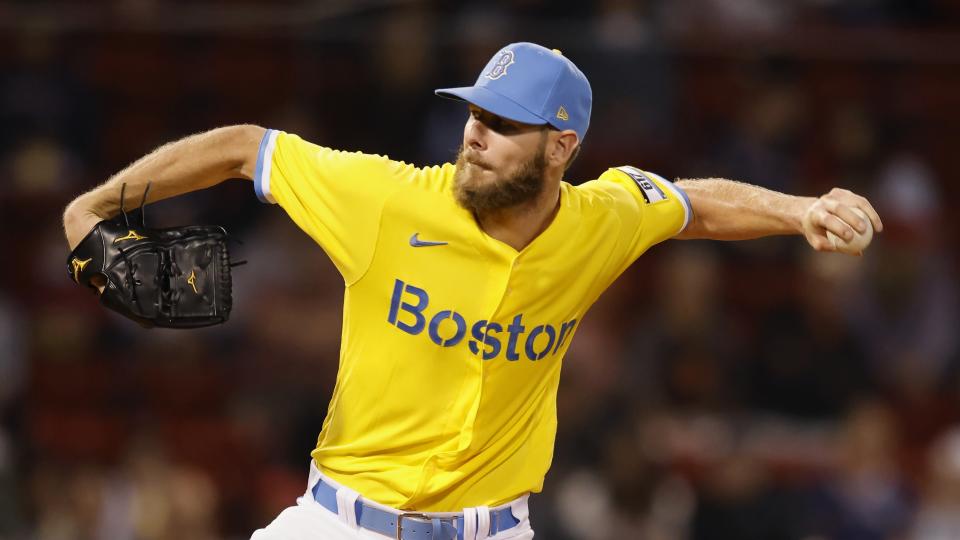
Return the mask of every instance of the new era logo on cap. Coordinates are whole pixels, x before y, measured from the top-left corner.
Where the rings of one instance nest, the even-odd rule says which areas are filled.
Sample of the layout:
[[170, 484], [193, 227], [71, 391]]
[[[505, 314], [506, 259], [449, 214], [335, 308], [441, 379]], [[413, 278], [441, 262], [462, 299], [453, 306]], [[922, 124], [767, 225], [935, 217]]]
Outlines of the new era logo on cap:
[[592, 103], [592, 90], [584, 74], [568, 59], [557, 50], [553, 50], [531, 43], [521, 42], [511, 44], [498, 51], [489, 61], [473, 86], [439, 89], [434, 93], [442, 97], [466, 101], [499, 116], [519, 122], [538, 125], [548, 124], [560, 130], [573, 129], [582, 143], [588, 128]]

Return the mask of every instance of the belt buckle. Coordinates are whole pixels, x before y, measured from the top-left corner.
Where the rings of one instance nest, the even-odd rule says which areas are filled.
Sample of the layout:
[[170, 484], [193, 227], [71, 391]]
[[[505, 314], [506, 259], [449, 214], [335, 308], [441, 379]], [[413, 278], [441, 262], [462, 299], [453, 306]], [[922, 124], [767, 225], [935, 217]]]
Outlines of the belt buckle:
[[421, 519], [429, 522], [430, 518], [426, 515], [422, 513], [408, 512], [404, 512], [399, 514], [397, 518], [396, 536], [396, 540], [402, 540], [402, 534], [403, 528], [402, 524], [404, 519]]

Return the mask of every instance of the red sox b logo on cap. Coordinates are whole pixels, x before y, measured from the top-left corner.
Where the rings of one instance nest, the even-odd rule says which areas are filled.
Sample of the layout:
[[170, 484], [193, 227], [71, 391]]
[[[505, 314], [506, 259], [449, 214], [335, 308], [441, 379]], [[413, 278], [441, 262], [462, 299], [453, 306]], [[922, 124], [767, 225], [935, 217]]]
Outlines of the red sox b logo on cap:
[[496, 80], [507, 74], [507, 68], [515, 62], [515, 58], [514, 53], [510, 50], [503, 50], [489, 71], [484, 75], [489, 79]]

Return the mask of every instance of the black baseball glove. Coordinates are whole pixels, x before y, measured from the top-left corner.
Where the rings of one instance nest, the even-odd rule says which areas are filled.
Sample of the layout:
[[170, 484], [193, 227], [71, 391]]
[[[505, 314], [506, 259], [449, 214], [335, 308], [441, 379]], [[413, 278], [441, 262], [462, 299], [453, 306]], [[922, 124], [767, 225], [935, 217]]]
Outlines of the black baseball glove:
[[99, 275], [105, 283], [100, 298], [101, 304], [137, 322], [143, 327], [194, 328], [223, 323], [228, 319], [232, 305], [231, 288], [231, 267], [227, 231], [221, 226], [188, 226], [160, 229], [147, 228], [142, 218], [143, 207], [141, 203], [141, 226], [132, 225], [121, 207], [121, 216], [99, 222], [75, 248], [67, 259], [67, 269], [71, 279], [78, 284], [96, 288], [91, 279]]

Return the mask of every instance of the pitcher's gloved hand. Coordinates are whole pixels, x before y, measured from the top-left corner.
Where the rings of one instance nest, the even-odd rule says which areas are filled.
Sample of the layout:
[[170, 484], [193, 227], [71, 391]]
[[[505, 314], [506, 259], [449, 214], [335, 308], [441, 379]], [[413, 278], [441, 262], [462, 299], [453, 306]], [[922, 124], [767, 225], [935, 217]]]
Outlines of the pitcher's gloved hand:
[[186, 226], [162, 229], [153, 229], [131, 224], [124, 211], [121, 216], [99, 222], [74, 249], [67, 260], [67, 271], [73, 281], [96, 290], [98, 284], [104, 286], [100, 295], [101, 304], [137, 322], [144, 327], [193, 328], [223, 323], [228, 319], [232, 305], [230, 256], [227, 244], [228, 234], [221, 226]]

